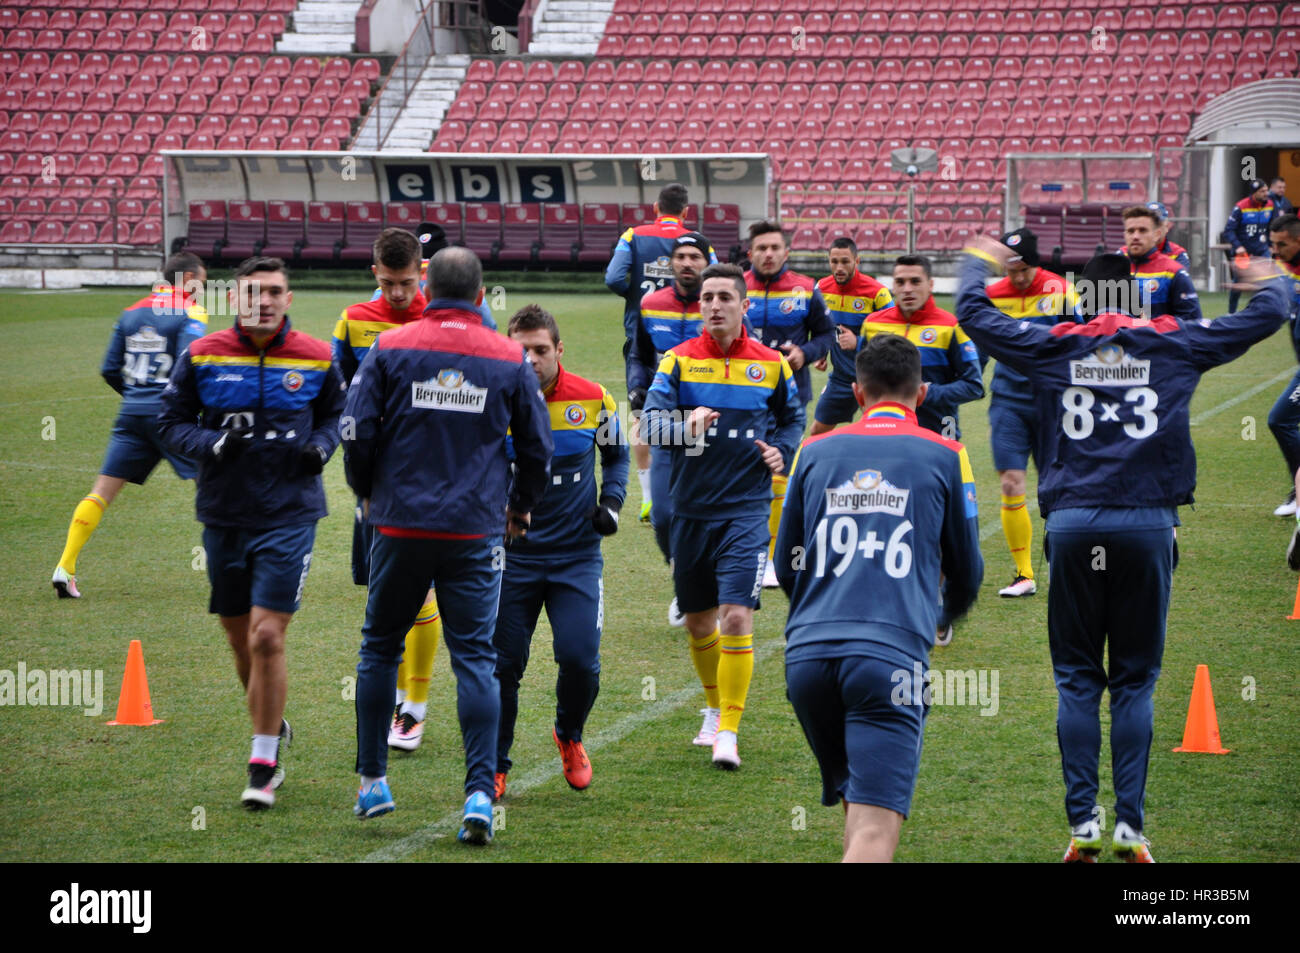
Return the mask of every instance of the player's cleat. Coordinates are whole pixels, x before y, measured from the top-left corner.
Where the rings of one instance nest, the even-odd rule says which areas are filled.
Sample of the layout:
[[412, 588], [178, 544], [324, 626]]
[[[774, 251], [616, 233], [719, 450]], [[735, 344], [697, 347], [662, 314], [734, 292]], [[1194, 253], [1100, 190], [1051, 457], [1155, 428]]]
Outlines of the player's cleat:
[[1155, 863], [1149, 848], [1149, 841], [1139, 832], [1134, 830], [1125, 822], [1119, 821], [1116, 825], [1113, 837], [1113, 849], [1116, 856], [1128, 863]]
[[292, 742], [293, 736], [292, 727], [283, 717], [277, 747], [277, 756], [276, 767], [272, 782], [272, 788], [277, 789], [283, 784], [286, 774], [284, 766], [284, 758]]
[[273, 778], [276, 772], [276, 765], [262, 762], [249, 762], [248, 767], [248, 784], [241, 796], [242, 805], [251, 810], [263, 810], [274, 806], [275, 799]]
[[714, 765], [725, 770], [734, 770], [740, 766], [741, 760], [738, 754], [737, 737], [736, 733], [731, 731], [717, 731], [712, 750], [712, 760]]
[[1298, 523], [1294, 531], [1287, 549], [1287, 562], [1289, 567], [1294, 571], [1300, 571], [1300, 523]]
[[935, 645], [941, 647], [951, 644], [953, 636], [953, 627], [951, 622], [947, 627], [936, 631]]
[[671, 626], [676, 627], [681, 627], [685, 625], [685, 615], [679, 610], [677, 598], [674, 597], [668, 609], [668, 621]]
[[408, 751], [415, 751], [421, 743], [424, 725], [423, 721], [417, 721], [413, 714], [407, 712], [402, 714], [395, 721], [389, 732], [388, 741], [389, 747]]
[[81, 594], [77, 588], [75, 575], [70, 575], [60, 567], [56, 567], [52, 579], [52, 584], [59, 598], [80, 598]]
[[1102, 831], [1099, 823], [1095, 818], [1071, 828], [1071, 840], [1063, 859], [1064, 863], [1096, 863], [1103, 846]]
[[507, 773], [498, 772], [494, 774], [494, 789], [493, 802], [500, 801], [506, 792], [507, 784]]
[[707, 707], [699, 711], [703, 718], [703, 723], [698, 734], [693, 740], [693, 745], [712, 747], [715, 742], [720, 720], [720, 709]]
[[773, 563], [769, 559], [765, 566], [762, 586], [765, 588], [779, 588], [780, 584], [776, 575]]
[[475, 845], [484, 845], [491, 841], [493, 833], [492, 828], [492, 809], [491, 802], [487, 795], [481, 792], [475, 792], [466, 799], [461, 829], [458, 831], [457, 838], [460, 842]]
[[1294, 487], [1289, 493], [1287, 499], [1275, 509], [1273, 515], [1277, 517], [1295, 516], [1297, 509], [1296, 497]]
[[639, 514], [638, 521], [642, 523], [649, 523], [651, 520], [652, 501], [647, 500], [641, 503]]
[[357, 800], [353, 808], [354, 815], [363, 820], [380, 816], [395, 811], [395, 804], [392, 798], [390, 789], [385, 780], [376, 780], [367, 788], [359, 789]]
[[1035, 581], [1022, 575], [1017, 575], [1013, 582], [999, 591], [1000, 597], [1014, 598], [1036, 594], [1037, 589]]
[[569, 785], [576, 790], [583, 790], [590, 785], [592, 778], [592, 769], [584, 747], [580, 741], [561, 741], [553, 727], [553, 738], [560, 752], [564, 778]]

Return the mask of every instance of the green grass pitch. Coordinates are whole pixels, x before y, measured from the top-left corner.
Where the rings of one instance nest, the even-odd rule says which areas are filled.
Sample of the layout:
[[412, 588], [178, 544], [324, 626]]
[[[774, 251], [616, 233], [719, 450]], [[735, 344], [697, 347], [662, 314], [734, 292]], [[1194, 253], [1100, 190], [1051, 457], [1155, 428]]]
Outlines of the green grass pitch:
[[[550, 736], [555, 670], [543, 617], [524, 684], [511, 783], [493, 846], [476, 852], [454, 843], [464, 769], [446, 649], [439, 649], [424, 745], [412, 757], [393, 752], [389, 766], [397, 813], [362, 825], [353, 816], [354, 709], [350, 699], [365, 599], [348, 574], [352, 500], [337, 456], [324, 472], [332, 514], [321, 522], [304, 604], [288, 633], [289, 715], [297, 734], [276, 808], [254, 816], [239, 807], [250, 728], [224, 637], [206, 610], [207, 576], [195, 566], [201, 531], [193, 516], [193, 487], [161, 468], [144, 488], [128, 486], [108, 512], [78, 563], [82, 600], [57, 602], [49, 582], [75, 503], [91, 488], [118, 403], [97, 372], [114, 317], [140, 292], [0, 293], [0, 298], [0, 668], [103, 670], [105, 710], [94, 718], [70, 707], [0, 707], [7, 793], [0, 803], [0, 861], [334, 860], [533, 861], [596, 860], [830, 861], [840, 857], [841, 811], [820, 807], [816, 767], [784, 693], [781, 648], [786, 599], [769, 591], [756, 621], [757, 667], [741, 735], [742, 770], [731, 775], [711, 768], [707, 751], [690, 746], [703, 701], [681, 631], [665, 623], [672, 585], [647, 526], [638, 525], [635, 479], [619, 533], [607, 542], [602, 687], [586, 733], [596, 780], [586, 793], [566, 788]], [[1282, 558], [1292, 524], [1270, 514], [1286, 490], [1283, 461], [1264, 421], [1296, 362], [1285, 331], [1204, 379], [1192, 408], [1200, 469], [1197, 506], [1185, 508], [1147, 791], [1148, 831], [1157, 861], [1296, 861], [1300, 622], [1286, 622], [1297, 584]], [[986, 578], [980, 599], [932, 668], [997, 672], [997, 710], [936, 705], [930, 713], [913, 813], [904, 827], [897, 858], [910, 861], [1055, 861], [1067, 843], [1055, 732], [1055, 695], [1047, 651], [1041, 524], [1034, 516], [1041, 593], [1023, 601], [997, 598], [1013, 569], [999, 525], [997, 481], [990, 460], [986, 400], [964, 408], [962, 420], [978, 483]], [[558, 315], [569, 368], [623, 396], [620, 301], [609, 294], [530, 293], [522, 276], [506, 286], [503, 316], [534, 299]], [[1209, 664], [1227, 756], [1176, 754], [1197, 663]], [[158, 727], [110, 727], [129, 639], [142, 639]], [[291, 310], [297, 328], [327, 338], [340, 309], [364, 294], [303, 291]], [[1112, 826], [1113, 794], [1104, 746], [1100, 797]], [[1224, 297], [1203, 297], [1207, 313], [1220, 313]]]

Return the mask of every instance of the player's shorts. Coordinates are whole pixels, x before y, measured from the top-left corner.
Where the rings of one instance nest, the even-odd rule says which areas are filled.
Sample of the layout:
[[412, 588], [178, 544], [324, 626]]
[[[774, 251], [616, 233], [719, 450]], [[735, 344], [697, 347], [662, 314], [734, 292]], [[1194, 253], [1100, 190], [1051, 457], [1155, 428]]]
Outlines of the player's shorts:
[[670, 530], [670, 549], [673, 555], [673, 579], [679, 610], [684, 613], [699, 612], [724, 604], [758, 608], [770, 539], [767, 511], [756, 515], [713, 521], [704, 521], [675, 515]]
[[237, 616], [245, 614], [254, 606], [278, 612], [292, 613], [298, 610], [310, 565], [316, 527], [315, 520], [261, 530], [226, 527], [204, 526], [203, 539], [211, 588], [209, 612], [223, 616]]
[[849, 803], [880, 806], [907, 817], [919, 768], [926, 708], [922, 699], [913, 700], [914, 672], [901, 668], [897, 663], [864, 656], [786, 662], [787, 694], [820, 767], [823, 782], [822, 803], [830, 807], [843, 799]]
[[1037, 466], [1036, 451], [1039, 429], [1037, 414], [1034, 404], [1002, 399], [995, 396], [990, 402], [989, 411], [993, 462], [996, 470], [1025, 470], [1032, 454]]
[[123, 413], [116, 418], [100, 473], [106, 476], [124, 479], [131, 483], [143, 485], [161, 459], [166, 458], [181, 479], [194, 479], [197, 467], [190, 458], [174, 453], [163, 444], [158, 434], [155, 416]]
[[815, 421], [831, 426], [851, 422], [860, 408], [852, 389], [852, 382], [830, 375], [822, 391], [815, 410]]

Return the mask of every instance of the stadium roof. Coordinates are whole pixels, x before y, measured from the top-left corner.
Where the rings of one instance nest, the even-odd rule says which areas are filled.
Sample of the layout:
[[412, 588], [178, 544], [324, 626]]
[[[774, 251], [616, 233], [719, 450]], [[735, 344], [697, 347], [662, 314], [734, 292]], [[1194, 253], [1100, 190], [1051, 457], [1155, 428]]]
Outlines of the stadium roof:
[[[1250, 142], [1263, 145], [1300, 141], [1300, 79], [1268, 79], [1243, 86], [1229, 91], [1211, 101], [1197, 118], [1187, 137], [1188, 142], [1199, 140], [1234, 141], [1240, 135]], [[1263, 136], [1272, 142], [1260, 142], [1264, 129], [1272, 132]], [[1232, 133], [1241, 126], [1238, 136]]]

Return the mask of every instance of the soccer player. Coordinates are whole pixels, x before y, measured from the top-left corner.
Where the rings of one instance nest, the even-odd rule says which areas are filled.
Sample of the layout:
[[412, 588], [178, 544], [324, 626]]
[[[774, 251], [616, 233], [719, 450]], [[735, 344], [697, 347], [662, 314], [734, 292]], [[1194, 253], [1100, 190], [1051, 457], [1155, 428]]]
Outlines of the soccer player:
[[[1186, 249], [1176, 243], [1170, 241], [1168, 237], [1172, 228], [1172, 223], [1169, 210], [1164, 204], [1157, 201], [1147, 202], [1145, 207], [1152, 211], [1155, 215], [1159, 232], [1156, 242], [1156, 249], [1162, 254], [1172, 259], [1186, 269], [1190, 269], [1190, 259]], [[1126, 250], [1127, 246], [1117, 249], [1117, 253], [1123, 254]]]
[[1071, 838], [1065, 861], [1094, 861], [1102, 846], [1102, 830], [1094, 815], [1100, 745], [1099, 701], [1104, 690], [1110, 693], [1111, 750], [1116, 798], [1115, 854], [1130, 862], [1152, 862], [1148, 842], [1142, 835], [1149, 750], [1153, 733], [1153, 694], [1160, 670], [1176, 547], [1177, 507], [1194, 501], [1195, 456], [1189, 430], [1189, 406], [1200, 375], [1232, 360], [1275, 332], [1289, 309], [1283, 280], [1271, 263], [1258, 262], [1247, 274], [1260, 288], [1244, 312], [1205, 324], [1168, 315], [1147, 319], [1099, 305], [1108, 295], [1087, 293], [1093, 288], [1118, 288], [1131, 294], [1128, 262], [1119, 255], [1096, 255], [1083, 270], [1080, 295], [1088, 323], [1047, 327], [1010, 318], [992, 305], [984, 286], [991, 267], [1004, 266], [1012, 250], [990, 239], [977, 237], [962, 260], [957, 305], [959, 319], [979, 348], [1031, 378], [1041, 421], [1039, 503], [1047, 521], [1045, 548], [1049, 557], [1048, 636], [1059, 700], [1057, 721]]
[[[670, 260], [674, 278], [672, 285], [652, 292], [642, 298], [640, 315], [629, 368], [630, 382], [629, 401], [632, 406], [643, 407], [645, 397], [664, 354], [673, 347], [699, 336], [702, 327], [699, 300], [701, 276], [714, 256], [709, 241], [699, 232], [689, 232], [674, 240]], [[671, 562], [670, 531], [673, 512], [669, 487], [671, 467], [670, 457], [666, 449], [653, 452], [646, 448], [651, 453], [650, 472], [651, 498], [660, 501], [650, 514], [657, 543], [666, 561]], [[684, 619], [674, 599], [668, 610], [669, 623], [677, 627], [684, 625]]]
[[[1297, 510], [1294, 484], [1300, 471], [1300, 418], [1300, 369], [1278, 398], [1268, 417], [1268, 424], [1283, 454], [1291, 479], [1292, 486], [1287, 500], [1273, 512], [1276, 517], [1296, 516]], [[1293, 347], [1300, 361], [1300, 220], [1294, 213], [1275, 218], [1270, 227], [1270, 250], [1280, 269], [1291, 281], [1292, 292], [1290, 321]]]
[[888, 288], [858, 270], [858, 248], [848, 237], [839, 237], [832, 242], [829, 251], [830, 274], [819, 281], [817, 286], [822, 294], [836, 331], [836, 338], [830, 352], [831, 373], [818, 400], [811, 435], [826, 433], [838, 424], [852, 421], [858, 409], [853, 390], [858, 331], [868, 316], [889, 306], [893, 300]]
[[[445, 231], [438, 224], [425, 222], [419, 225], [416, 234], [420, 242], [420, 262], [418, 278], [418, 291], [427, 297], [427, 270], [429, 261], [436, 252], [451, 245], [446, 238]], [[476, 309], [482, 320], [484, 326], [491, 330], [498, 330], [490, 309], [484, 301], [484, 295], [480, 294]], [[377, 287], [372, 296], [371, 301], [379, 301], [385, 294], [383, 287]]]
[[[1031, 549], [1033, 528], [1026, 504], [1026, 467], [1031, 454], [1038, 465], [1039, 417], [1034, 405], [1033, 386], [1027, 377], [999, 361], [993, 374], [989, 412], [993, 461], [1001, 483], [1001, 523], [1016, 568], [1013, 582], [999, 591], [1000, 597], [1022, 597], [1036, 593]], [[986, 291], [995, 306], [1010, 317], [1050, 327], [1062, 321], [1078, 320], [1078, 299], [1073, 284], [1041, 266], [1036, 237], [1027, 227], [1004, 234], [1001, 242], [1013, 250], [1006, 267], [1006, 277], [994, 282]]]
[[[784, 354], [792, 369], [801, 406], [806, 408], [812, 397], [810, 366], [826, 357], [835, 343], [835, 329], [828, 314], [824, 297], [813, 279], [788, 268], [789, 246], [783, 229], [773, 222], [760, 221], [749, 227], [749, 252], [751, 267], [745, 274], [750, 304], [747, 316], [755, 340]], [[772, 479], [772, 497], [769, 515], [769, 535], [773, 542], [779, 524], [787, 483], [786, 476], [779, 474]], [[778, 584], [771, 565], [771, 549], [763, 583], [764, 587], [775, 588]]]
[[[554, 447], [550, 484], [533, 512], [528, 534], [509, 548], [493, 642], [501, 701], [494, 790], [496, 800], [504, 794], [519, 703], [519, 686], [528, 662], [532, 637], [541, 609], [545, 606], [553, 637], [553, 649], [558, 669], [553, 737], [559, 749], [564, 777], [578, 791], [590, 786], [593, 771], [582, 742], [583, 728], [599, 691], [599, 647], [603, 625], [602, 538], [615, 534], [625, 494], [629, 456], [613, 398], [602, 386], [567, 371], [559, 361], [565, 351], [554, 316], [536, 305], [527, 305], [510, 319], [507, 334], [525, 348], [547, 404]], [[597, 450], [602, 461], [599, 490], [594, 472]]]
[[254, 732], [243, 804], [250, 809], [271, 808], [284, 775], [281, 759], [293, 735], [284, 716], [287, 686], [285, 632], [300, 604], [312, 556], [316, 522], [328, 513], [321, 472], [339, 442], [338, 420], [343, 404], [343, 381], [330, 356], [329, 345], [291, 328], [287, 310], [293, 298], [283, 260], [254, 256], [236, 267], [230, 303], [237, 313], [236, 325], [196, 340], [182, 356], [163, 395], [157, 428], [167, 446], [198, 461], [196, 511], [201, 524], [211, 590], [209, 611], [218, 615], [234, 654], [237, 673], [245, 689]]
[[[1237, 267], [1236, 262], [1243, 256], [1254, 257], [1269, 257], [1268, 239], [1270, 222], [1278, 213], [1271, 199], [1268, 187], [1262, 180], [1252, 180], [1249, 184], [1249, 194], [1234, 205], [1223, 231], [1224, 238], [1231, 247], [1234, 258], [1234, 271]], [[1239, 290], [1229, 290], [1228, 313], [1235, 313], [1240, 294]]]
[[163, 267], [163, 278], [149, 294], [123, 311], [115, 324], [101, 370], [104, 380], [123, 397], [102, 466], [89, 494], [74, 509], [64, 549], [51, 579], [58, 598], [81, 598], [75, 575], [79, 554], [97, 528], [104, 512], [128, 481], [142, 486], [164, 456], [180, 478], [189, 480], [195, 476], [194, 460], [171, 452], [159, 438], [156, 423], [159, 401], [176, 361], [192, 341], [206, 333], [207, 314], [196, 299], [201, 296], [207, 273], [201, 260], [191, 252], [172, 255]]
[[[630, 410], [634, 416], [641, 414], [644, 392], [634, 396], [634, 345], [642, 297], [666, 286], [673, 277], [670, 259], [675, 239], [688, 232], [681, 217], [689, 202], [688, 189], [679, 183], [670, 183], [662, 188], [654, 205], [655, 222], [628, 229], [621, 235], [605, 273], [605, 285], [625, 299], [623, 320], [625, 333], [623, 351]], [[631, 431], [633, 451], [642, 498], [639, 520], [649, 522], [652, 508], [651, 465], [649, 448], [641, 438], [634, 419]], [[711, 252], [710, 262], [717, 262]]]
[[750, 305], [744, 273], [736, 265], [712, 265], [703, 272], [700, 301], [704, 331], [699, 337], [669, 350], [660, 365], [645, 402], [646, 441], [653, 447], [666, 447], [671, 454], [670, 491], [674, 508], [670, 545], [677, 602], [686, 619], [693, 662], [706, 694], [703, 726], [693, 743], [712, 747], [712, 763], [727, 770], [740, 766], [737, 735], [753, 670], [753, 613], [758, 606], [769, 547], [768, 515], [772, 477], [787, 470], [806, 420], [786, 357], [750, 338], [743, 320]]
[[[432, 304], [420, 320], [382, 334], [348, 389], [343, 426], [346, 477], [374, 529], [368, 594], [356, 693], [359, 790], [353, 812], [363, 820], [391, 812], [395, 804], [386, 778], [388, 718], [404, 639], [433, 585], [439, 593], [445, 640], [457, 681], [458, 709], [467, 766], [463, 820], [457, 839], [468, 844], [486, 844], [493, 835], [492, 808], [500, 696], [493, 646], [505, 554], [501, 532], [524, 536], [533, 510], [546, 489], [553, 446], [548, 412], [535, 375], [520, 345], [482, 327], [474, 303], [482, 289], [481, 264], [472, 251], [457, 247], [437, 252], [427, 271]], [[513, 476], [505, 445], [509, 430], [514, 454]]]
[[[963, 446], [919, 426], [914, 409], [925, 393], [920, 351], [901, 335], [880, 335], [858, 353], [854, 394], [865, 410], [862, 421], [805, 441], [795, 462], [777, 546], [777, 574], [791, 602], [786, 629], [786, 691], [820, 767], [825, 806], [845, 801], [844, 861], [891, 861], [916, 783], [928, 699], [918, 692], [936, 633], [975, 601], [983, 574], [972, 469]], [[934, 600], [942, 572], [945, 582], [942, 610]]]
[[[377, 337], [385, 331], [419, 319], [428, 303], [421, 291], [421, 245], [413, 234], [397, 227], [383, 230], [374, 242], [372, 270], [378, 284], [378, 298], [345, 308], [336, 325], [332, 342], [333, 357], [346, 381], [350, 382]], [[405, 640], [405, 649], [398, 668], [394, 714], [388, 740], [390, 747], [410, 751], [417, 750], [422, 740], [431, 677], [442, 629], [435, 594], [431, 589]], [[373, 535], [358, 499], [355, 509], [351, 565], [354, 584], [366, 586], [369, 579], [369, 556]]]
[[1269, 197], [1275, 208], [1275, 217], [1295, 213], [1295, 207], [1286, 196], [1287, 182], [1280, 175], [1271, 180], [1269, 192]]
[[879, 333], [901, 334], [918, 346], [922, 356], [922, 376], [928, 386], [915, 412], [920, 425], [953, 440], [960, 439], [959, 405], [983, 398], [984, 392], [978, 352], [952, 314], [938, 307], [933, 298], [932, 265], [928, 258], [918, 255], [904, 255], [897, 258], [893, 270], [893, 304], [866, 317], [861, 326], [858, 343], [859, 349]]
[[1186, 322], [1199, 321], [1202, 317], [1197, 294], [1187, 269], [1156, 249], [1164, 234], [1157, 212], [1145, 205], [1135, 205], [1123, 209], [1125, 250], [1140, 298], [1141, 309], [1149, 319], [1168, 314]]

